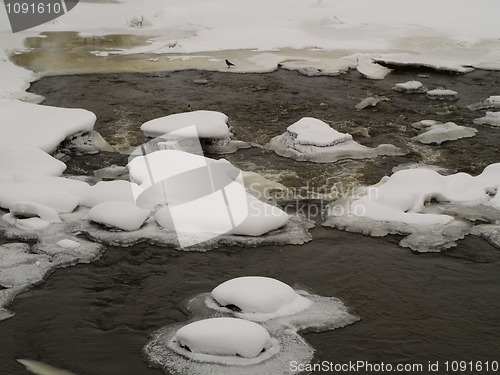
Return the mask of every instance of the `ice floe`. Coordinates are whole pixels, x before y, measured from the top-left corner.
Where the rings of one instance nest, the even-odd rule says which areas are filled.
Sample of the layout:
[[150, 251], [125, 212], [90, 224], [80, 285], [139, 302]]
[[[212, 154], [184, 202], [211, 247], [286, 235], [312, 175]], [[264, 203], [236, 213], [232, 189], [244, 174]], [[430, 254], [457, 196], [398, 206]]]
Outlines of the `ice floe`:
[[411, 93], [425, 93], [428, 91], [420, 81], [416, 81], [412, 80], [404, 83], [397, 83], [393, 88], [393, 90], [400, 92], [413, 94]]
[[448, 122], [440, 125], [440, 123], [434, 124], [426, 128], [418, 135], [412, 138], [424, 144], [440, 144], [447, 141], [452, 141], [464, 138], [474, 137], [479, 130], [470, 127], [460, 126], [452, 122]]
[[310, 161], [322, 163], [334, 162], [341, 159], [349, 158], [354, 159], [371, 158], [382, 155], [400, 155], [404, 152], [393, 145], [387, 144], [382, 144], [375, 148], [370, 148], [355, 142], [350, 134], [344, 134], [338, 132], [322, 121], [314, 118], [306, 117], [288, 127], [286, 132], [281, 135], [274, 137], [265, 147], [272, 150], [281, 156], [288, 157], [300, 161]]
[[113, 228], [115, 228], [126, 231], [133, 231], [139, 229], [150, 215], [150, 211], [137, 207], [134, 203], [123, 201], [107, 201], [94, 206], [90, 209], [87, 216], [89, 220]]
[[[340, 328], [356, 322], [360, 319], [351, 313], [342, 301], [333, 297], [323, 297], [301, 290], [295, 290], [274, 279], [254, 277], [230, 279], [214, 289], [220, 298], [229, 297], [228, 302], [237, 300], [241, 305], [251, 310], [273, 310], [279, 308], [273, 312], [263, 313], [247, 313], [245, 321], [258, 321], [260, 325], [245, 325], [245, 330], [239, 328], [239, 323], [231, 333], [231, 324], [225, 325], [228, 317], [237, 316], [241, 318], [243, 314], [230, 309], [221, 308], [214, 300], [211, 293], [203, 293], [190, 300], [187, 307], [192, 316], [194, 323], [186, 324], [178, 323], [164, 327], [155, 332], [142, 351], [150, 365], [160, 368], [166, 373], [173, 372], [184, 375], [215, 373], [220, 374], [271, 374], [282, 375], [291, 373], [288, 364], [292, 361], [305, 364], [312, 362], [315, 350], [299, 335], [300, 331], [309, 330], [320, 332]], [[227, 344], [219, 344], [226, 354], [231, 354], [235, 352], [234, 348], [240, 345], [237, 340], [250, 336], [253, 349], [251, 356], [257, 354], [254, 358], [230, 355], [199, 355], [179, 345], [178, 336], [185, 328], [189, 329], [190, 340], [201, 341], [208, 346], [204, 351], [215, 351], [219, 354], [220, 349], [214, 348], [211, 342], [212, 338], [228, 335]], [[289, 310], [287, 314], [280, 314], [280, 307], [293, 305], [297, 297], [308, 303], [299, 309]], [[215, 319], [221, 325], [216, 327], [210, 323]], [[251, 282], [255, 282], [256, 291], [250, 287]], [[262, 334], [257, 341], [252, 335]], [[239, 333], [241, 338], [231, 336]], [[213, 332], [213, 327], [217, 328], [217, 332]], [[259, 348], [266, 349], [258, 353]]]
[[97, 117], [92, 112], [82, 109], [53, 107], [9, 100], [0, 100], [0, 116], [3, 120], [0, 124], [0, 144], [15, 145], [19, 144], [32, 146], [47, 152], [52, 152], [69, 136], [82, 131], [86, 132], [92, 130]]
[[486, 114], [484, 117], [475, 119], [472, 121], [476, 124], [483, 124], [495, 126], [500, 126], [500, 111], [496, 111], [498, 112], [486, 112]]
[[481, 102], [469, 105], [468, 108], [471, 110], [478, 110], [496, 108], [500, 108], [500, 96], [491, 96]]
[[435, 100], [458, 100], [458, 92], [449, 89], [445, 89], [439, 88], [438, 89], [428, 90], [426, 94], [428, 99]]
[[[400, 234], [409, 235], [399, 243], [416, 251], [437, 251], [454, 246], [456, 241], [470, 232], [471, 225], [469, 220], [486, 219], [494, 222], [500, 219], [500, 194], [498, 194], [500, 183], [500, 164], [492, 164], [476, 177], [463, 173], [458, 173], [447, 176], [443, 176], [432, 170], [425, 168], [402, 170], [395, 173], [390, 177], [385, 177], [376, 185], [366, 188], [364, 192], [358, 196], [331, 203], [327, 212], [327, 219], [323, 225], [376, 236], [384, 236], [388, 234]], [[490, 210], [488, 216], [478, 214], [485, 210]]]
[[374, 107], [379, 103], [385, 101], [389, 101], [389, 99], [385, 97], [367, 97], [357, 104], [355, 107], [357, 110], [361, 110], [370, 107]]
[[392, 70], [381, 65], [375, 62], [371, 56], [359, 55], [357, 58], [357, 63], [356, 68], [361, 74], [367, 78], [371, 79], [378, 80], [384, 79], [386, 75], [390, 73]]

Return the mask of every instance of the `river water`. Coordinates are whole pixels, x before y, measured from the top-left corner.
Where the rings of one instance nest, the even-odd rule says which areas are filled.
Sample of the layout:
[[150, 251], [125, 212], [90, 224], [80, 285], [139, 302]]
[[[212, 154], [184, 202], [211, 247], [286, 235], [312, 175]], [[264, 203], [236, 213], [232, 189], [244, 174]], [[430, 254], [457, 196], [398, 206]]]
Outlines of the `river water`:
[[[455, 373], [444, 369], [445, 361], [500, 361], [500, 252], [479, 237], [468, 237], [456, 247], [442, 253], [417, 254], [398, 246], [399, 236], [376, 238], [321, 227], [321, 217], [315, 217], [318, 225], [312, 231], [313, 241], [301, 246], [269, 246], [254, 248], [221, 248], [203, 253], [179, 251], [142, 244], [127, 248], [110, 248], [96, 263], [57, 270], [41, 285], [17, 297], [10, 308], [17, 313], [14, 318], [0, 323], [0, 363], [2, 375], [28, 374], [15, 358], [35, 359], [82, 375], [135, 375], [162, 374], [159, 370], [148, 368], [140, 353], [151, 333], [164, 325], [187, 320], [186, 301], [230, 278], [247, 275], [270, 276], [321, 295], [340, 297], [362, 320], [345, 328], [323, 333], [305, 333], [304, 337], [317, 351], [317, 359], [340, 363], [359, 360], [371, 362], [422, 364], [439, 361], [439, 374]], [[423, 162], [474, 174], [479, 173], [486, 165], [499, 161], [500, 131], [492, 127], [472, 125], [472, 119], [482, 116], [482, 112], [470, 112], [465, 106], [499, 94], [500, 73], [479, 71], [464, 75], [406, 69], [393, 72], [383, 81], [366, 80], [356, 72], [334, 77], [306, 77], [294, 72], [281, 70], [267, 74], [235, 74], [195, 71], [160, 73], [57, 76], [45, 78], [33, 84], [31, 91], [46, 97], [46, 105], [86, 108], [97, 114], [96, 129], [119, 151], [144, 142], [139, 126], [149, 119], [192, 109], [218, 110], [228, 114], [236, 139], [264, 144], [303, 116], [317, 117], [330, 123], [338, 130], [351, 133], [358, 142], [373, 147], [381, 143], [392, 143], [408, 151], [407, 155], [360, 161], [348, 160], [330, 164], [295, 162], [256, 147], [225, 156], [240, 168], [259, 172], [290, 187], [316, 189], [334, 184], [344, 189], [377, 182], [397, 165], [412, 162]], [[479, 128], [475, 137], [435, 146], [419, 145], [409, 139], [417, 133], [409, 124], [423, 119], [431, 119]], [[406, 95], [392, 91], [394, 83], [418, 79], [430, 89], [441, 86], [460, 92], [460, 99], [454, 102], [431, 101], [420, 95]], [[92, 174], [94, 170], [113, 164], [125, 165], [127, 156], [117, 152], [73, 157], [67, 162], [69, 174]], [[391, 99], [374, 108], [356, 111], [354, 105], [373, 94]], [[207, 84], [193, 83], [206, 78]]]

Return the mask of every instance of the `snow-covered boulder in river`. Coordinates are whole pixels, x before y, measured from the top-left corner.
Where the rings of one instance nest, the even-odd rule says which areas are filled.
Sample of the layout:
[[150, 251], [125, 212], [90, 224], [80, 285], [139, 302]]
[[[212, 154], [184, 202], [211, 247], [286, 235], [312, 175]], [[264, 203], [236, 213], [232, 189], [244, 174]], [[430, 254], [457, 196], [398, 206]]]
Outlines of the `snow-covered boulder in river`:
[[380, 155], [399, 155], [403, 152], [393, 145], [383, 144], [375, 148], [364, 146], [354, 141], [350, 134], [340, 133], [321, 120], [309, 117], [305, 117], [288, 127], [286, 132], [273, 138], [265, 147], [272, 150], [281, 156], [288, 157], [300, 161], [311, 161], [320, 163], [333, 162], [342, 159], [349, 158], [354, 159], [371, 158]]

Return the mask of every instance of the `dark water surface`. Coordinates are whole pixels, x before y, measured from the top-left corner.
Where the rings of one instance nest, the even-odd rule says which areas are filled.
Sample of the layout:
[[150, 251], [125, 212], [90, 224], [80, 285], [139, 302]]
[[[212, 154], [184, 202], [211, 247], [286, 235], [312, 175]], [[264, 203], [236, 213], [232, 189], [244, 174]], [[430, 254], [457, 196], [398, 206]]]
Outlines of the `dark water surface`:
[[[223, 248], [202, 253], [177, 251], [143, 244], [127, 248], [110, 248], [97, 263], [58, 270], [43, 284], [17, 297], [11, 307], [16, 313], [14, 318], [0, 323], [0, 375], [23, 375], [28, 374], [15, 358], [35, 359], [83, 375], [135, 375], [162, 374], [159, 370], [148, 368], [140, 355], [150, 333], [165, 325], [188, 320], [184, 306], [187, 299], [210, 290], [227, 279], [248, 275], [270, 276], [292, 285], [305, 287], [320, 295], [340, 297], [361, 317], [361, 321], [343, 329], [322, 333], [306, 333], [305, 338], [318, 352], [318, 359], [341, 363], [359, 360], [375, 363], [422, 363], [460, 360], [473, 361], [500, 360], [500, 252], [479, 237], [468, 237], [455, 248], [439, 254], [417, 254], [398, 246], [399, 237], [373, 238], [318, 226], [312, 231], [313, 241], [301, 246], [245, 248]], [[329, 121], [339, 130], [351, 132], [358, 142], [372, 146], [382, 143], [392, 143], [414, 150], [406, 156], [360, 161], [346, 161], [332, 165], [293, 162], [256, 147], [228, 156], [229, 161], [258, 170], [292, 171], [295, 177], [280, 180], [290, 186], [301, 186], [310, 181], [320, 184], [330, 175], [348, 179], [350, 186], [376, 182], [398, 164], [433, 157], [436, 164], [470, 173], [479, 173], [486, 165], [499, 161], [500, 130], [481, 125], [476, 137], [424, 148], [425, 154], [419, 153], [409, 138], [416, 134], [409, 124], [427, 118], [470, 126], [484, 112], [471, 112], [463, 107], [499, 93], [500, 73], [478, 71], [465, 76], [408, 70], [393, 73], [382, 81], [368, 81], [353, 73], [337, 77], [304, 77], [293, 72], [281, 71], [270, 74], [228, 74], [189, 71], [172, 73], [65, 76], [46, 78], [34, 84], [32, 90], [48, 98], [45, 104], [90, 109], [98, 115], [97, 130], [114, 145], [140, 144], [143, 140], [138, 128], [144, 121], [190, 108], [219, 110], [229, 115], [237, 139], [263, 144], [303, 116], [313, 116]], [[441, 85], [459, 92], [461, 96], [457, 102], [436, 102], [419, 95], [404, 95], [391, 91], [394, 83], [418, 79], [418, 74], [429, 75], [419, 79], [431, 89]], [[88, 173], [114, 163], [126, 163], [126, 156], [110, 153], [73, 157], [68, 163], [70, 173]], [[370, 95], [388, 96], [391, 100], [379, 107], [356, 112], [353, 105]], [[203, 86], [192, 82], [205, 77], [209, 82]], [[366, 127], [371, 137], [360, 135]], [[455, 374], [441, 369], [436, 374]]]

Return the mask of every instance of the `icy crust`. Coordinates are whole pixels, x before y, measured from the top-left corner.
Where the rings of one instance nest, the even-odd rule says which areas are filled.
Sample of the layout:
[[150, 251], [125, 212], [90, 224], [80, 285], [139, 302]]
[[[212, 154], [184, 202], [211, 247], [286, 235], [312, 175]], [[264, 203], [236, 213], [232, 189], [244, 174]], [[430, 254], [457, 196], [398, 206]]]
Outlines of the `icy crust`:
[[397, 83], [393, 88], [393, 90], [400, 92], [407, 93], [425, 93], [429, 90], [420, 82], [418, 81], [407, 81], [409, 82], [401, 83]]
[[483, 124], [495, 126], [499, 126], [500, 128], [500, 111], [496, 111], [498, 112], [486, 112], [486, 114], [484, 117], [473, 120], [474, 124]]
[[320, 163], [328, 163], [347, 158], [356, 159], [371, 158], [383, 155], [400, 155], [404, 153], [401, 150], [393, 145], [383, 144], [375, 148], [370, 148], [353, 141], [351, 135], [337, 132], [328, 125], [320, 120], [312, 118], [303, 118], [289, 127], [286, 132], [271, 139], [265, 147], [273, 151], [281, 156], [288, 157], [298, 161], [310, 161]]
[[[470, 221], [481, 220], [495, 223], [500, 217], [500, 164], [492, 164], [476, 177], [463, 173], [458, 173], [447, 176], [443, 176], [432, 170], [425, 168], [402, 170], [395, 173], [390, 177], [385, 177], [376, 185], [365, 189], [364, 195], [335, 202], [329, 205], [326, 220], [323, 225], [374, 236], [384, 236], [388, 234], [398, 234], [409, 235], [399, 243], [418, 252], [439, 251], [456, 245], [455, 241], [470, 233], [472, 225]], [[439, 203], [429, 204], [432, 200]]]
[[250, 277], [242, 277], [226, 281], [214, 289], [206, 300], [207, 306], [216, 310], [227, 312], [234, 312], [235, 316], [254, 321], [264, 321], [281, 316], [286, 316], [295, 314], [311, 306], [312, 302], [296, 293], [291, 287], [275, 279], [264, 277], [248, 276]]
[[[266, 374], [281, 375], [290, 374], [289, 363], [293, 361], [305, 364], [311, 363], [314, 356], [314, 349], [300, 336], [298, 332], [322, 332], [341, 328], [359, 321], [359, 317], [350, 313], [342, 301], [334, 297], [323, 297], [300, 290], [296, 290], [296, 294], [312, 302], [310, 307], [295, 314], [259, 322], [261, 326], [269, 332], [273, 346], [252, 360], [239, 357], [216, 358], [218, 363], [213, 358], [205, 357], [196, 359], [187, 351], [182, 352], [178, 347], [172, 347], [171, 343], [176, 333], [184, 324], [176, 324], [164, 327], [154, 333], [143, 349], [144, 356], [151, 366], [162, 369], [166, 374], [189, 375], [219, 374], [223, 375]], [[187, 307], [193, 317], [193, 321], [218, 317], [234, 316], [235, 312], [214, 310], [207, 305], [206, 301], [211, 298], [210, 293], [204, 293], [190, 300]]]
[[0, 125], [0, 144], [8, 145], [19, 144], [35, 147], [47, 152], [53, 152], [58, 146], [62, 142], [69, 136], [79, 132], [87, 132], [92, 130], [97, 117], [92, 112], [82, 109], [75, 109], [54, 107], [39, 105], [18, 101], [1, 99], [0, 102], [0, 118], [2, 118]]
[[[314, 224], [302, 216], [290, 216], [287, 223], [282, 227], [257, 237], [239, 235], [228, 233], [207, 239], [202, 233], [183, 234], [170, 230], [162, 229], [153, 218], [148, 219], [142, 227], [138, 230], [129, 232], [121, 231], [110, 231], [84, 220], [77, 224], [78, 230], [85, 234], [89, 238], [105, 245], [126, 247], [145, 242], [158, 246], [164, 246], [173, 247], [179, 250], [188, 251], [208, 251], [223, 246], [255, 247], [269, 245], [303, 244], [312, 240], [309, 230]], [[189, 246], [182, 246], [179, 244], [188, 241], [196, 244]], [[193, 237], [200, 236], [202, 241], [194, 241]]]
[[222, 317], [197, 321], [184, 326], [177, 331], [174, 339], [171, 343], [171, 348], [179, 347], [191, 353], [191, 357], [195, 358], [200, 354], [219, 356], [235, 357], [239, 356], [248, 359], [252, 359], [271, 348], [272, 345], [270, 336], [266, 329], [256, 323], [241, 319]]
[[460, 126], [452, 122], [448, 122], [443, 124], [438, 123], [426, 128], [418, 135], [412, 138], [424, 144], [432, 144], [430, 143], [440, 144], [447, 141], [452, 141], [464, 138], [474, 137], [479, 130], [470, 127]]
[[75, 222], [82, 220], [81, 216], [72, 214], [74, 219], [70, 220], [63, 216], [64, 221], [51, 224], [42, 230], [38, 230], [31, 228], [21, 228], [11, 225], [5, 219], [5, 214], [0, 221], [0, 231], [6, 239], [13, 241], [23, 241], [36, 242], [31, 246], [25, 243], [12, 243], [0, 246], [0, 286], [8, 288], [0, 291], [0, 320], [11, 318], [14, 314], [6, 309], [16, 295], [41, 282], [56, 268], [70, 266], [79, 263], [88, 263], [97, 259], [105, 249], [101, 245], [76, 237]]

